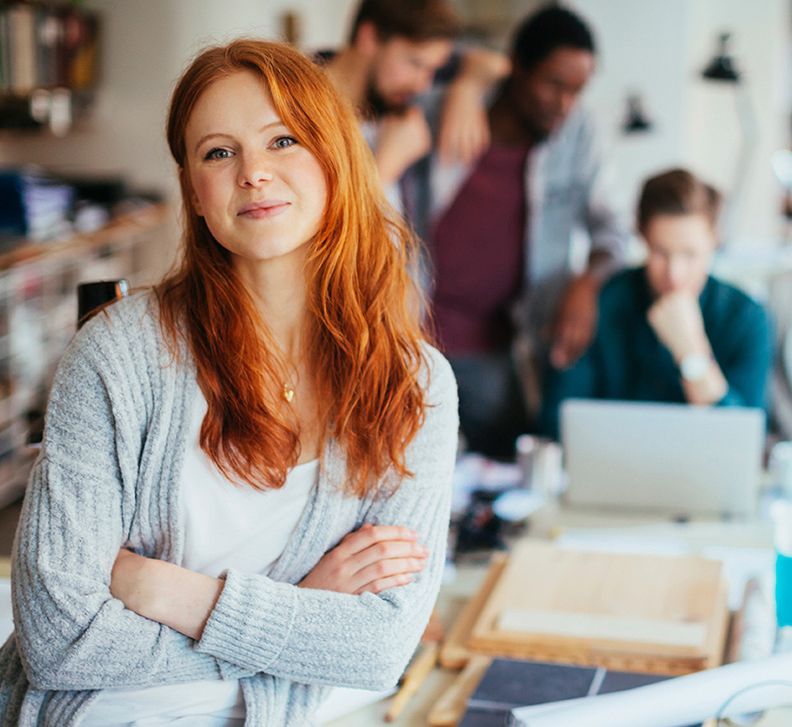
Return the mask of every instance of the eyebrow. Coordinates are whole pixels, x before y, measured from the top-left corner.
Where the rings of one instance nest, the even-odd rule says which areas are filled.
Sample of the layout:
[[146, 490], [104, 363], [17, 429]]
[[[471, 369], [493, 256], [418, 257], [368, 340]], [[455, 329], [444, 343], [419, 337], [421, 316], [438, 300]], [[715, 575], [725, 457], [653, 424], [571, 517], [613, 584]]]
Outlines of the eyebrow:
[[[217, 137], [225, 137], [230, 135], [219, 132], [213, 132], [203, 136], [196, 143], [194, 148], [195, 152], [208, 140]], [[285, 126], [284, 122], [280, 119], [276, 119], [260, 128], [258, 132], [264, 132], [271, 128], [279, 126]]]

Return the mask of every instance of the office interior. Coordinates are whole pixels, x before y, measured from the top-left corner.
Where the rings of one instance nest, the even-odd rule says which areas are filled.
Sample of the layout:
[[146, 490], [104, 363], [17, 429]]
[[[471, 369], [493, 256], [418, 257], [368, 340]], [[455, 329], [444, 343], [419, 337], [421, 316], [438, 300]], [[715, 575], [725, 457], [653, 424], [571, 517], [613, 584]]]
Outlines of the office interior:
[[[746, 595], [757, 582], [749, 568], [757, 562], [774, 576], [772, 502], [792, 497], [792, 0], [571, 0], [565, 4], [589, 22], [597, 41], [597, 68], [580, 101], [593, 114], [602, 144], [611, 206], [630, 231], [628, 264], [640, 265], [647, 255], [634, 223], [635, 207], [642, 180], [663, 170], [683, 166], [720, 188], [726, 199], [713, 273], [749, 294], [768, 309], [774, 326], [766, 437], [761, 452], [761, 490], [753, 514], [728, 519], [685, 513], [648, 514], [598, 508], [564, 511], [562, 450], [530, 435], [518, 442], [513, 462], [497, 462], [460, 456], [456, 536], [463, 518], [487, 517], [493, 530], [473, 532], [473, 545], [449, 566], [440, 613], [446, 635], [485, 577], [490, 557], [530, 538], [568, 537], [568, 547], [626, 553], [632, 543], [644, 557], [693, 553], [722, 560], [739, 585], [729, 584], [729, 609], [743, 615]], [[174, 82], [201, 47], [240, 36], [290, 40], [307, 53], [343, 45], [358, 0], [86, 0], [71, 6], [95, 19], [95, 68], [87, 87], [64, 92], [39, 89], [21, 102], [17, 94], [0, 95], [0, 173], [34, 166], [58, 178], [96, 181], [116, 200], [120, 223], [102, 207], [84, 209], [78, 229], [58, 228], [36, 240], [4, 240], [0, 256], [0, 413], [4, 418], [0, 441], [0, 558], [9, 558], [25, 482], [35, 451], [29, 446], [50, 376], [76, 325], [76, 284], [90, 280], [126, 278], [134, 288], [154, 283], [174, 264], [179, 240], [179, 189], [164, 135], [165, 112]], [[514, 24], [545, 3], [533, 0], [452, 0], [465, 25], [467, 41], [506, 51]], [[454, 685], [455, 673], [435, 667], [395, 723], [425, 725], [443, 692]], [[379, 724], [388, 702], [377, 702], [325, 723], [336, 725]], [[712, 81], [702, 72], [724, 52], [740, 75], [735, 81]], [[476, 490], [522, 492], [523, 497], [505, 497], [493, 512], [493, 493], [471, 511], [470, 492]], [[792, 724], [792, 712], [786, 712], [761, 724]], [[792, 708], [792, 677], [784, 676], [791, 684], [777, 703]], [[77, 236], [83, 241], [73, 248], [58, 248]], [[478, 724], [456, 712], [457, 724]], [[587, 246], [584, 236], [579, 242], [581, 262]], [[775, 640], [764, 657], [781, 649]]]

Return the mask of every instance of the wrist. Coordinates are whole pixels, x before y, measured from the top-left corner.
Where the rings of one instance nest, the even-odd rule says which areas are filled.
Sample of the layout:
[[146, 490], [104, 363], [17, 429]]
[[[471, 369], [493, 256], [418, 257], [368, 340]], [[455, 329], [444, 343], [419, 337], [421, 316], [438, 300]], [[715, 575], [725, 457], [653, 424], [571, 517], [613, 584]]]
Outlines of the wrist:
[[687, 382], [694, 383], [700, 382], [706, 378], [712, 365], [712, 356], [708, 353], [688, 353], [681, 358], [678, 364], [681, 377]]
[[448, 91], [452, 93], [475, 96], [478, 99], [482, 98], [489, 89], [491, 85], [489, 81], [482, 77], [478, 77], [473, 75], [466, 75], [453, 80], [449, 86]]
[[676, 347], [672, 348], [672, 354], [677, 365], [680, 367], [683, 361], [696, 358], [705, 359], [709, 361], [713, 359], [712, 351], [706, 336], [702, 335], [679, 343]]

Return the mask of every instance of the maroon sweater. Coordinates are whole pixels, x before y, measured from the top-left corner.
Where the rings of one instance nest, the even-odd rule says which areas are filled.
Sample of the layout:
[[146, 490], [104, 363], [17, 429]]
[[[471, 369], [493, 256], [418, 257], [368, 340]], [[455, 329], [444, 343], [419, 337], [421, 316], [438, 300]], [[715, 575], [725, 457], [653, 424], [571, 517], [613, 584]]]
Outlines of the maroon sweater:
[[433, 307], [439, 342], [444, 351], [451, 356], [490, 352], [507, 348], [514, 333], [508, 310], [521, 291], [524, 278], [526, 203], [524, 169], [528, 150], [526, 146], [500, 146], [492, 145], [480, 159], [449, 208], [438, 221], [434, 230], [432, 249], [435, 280]]

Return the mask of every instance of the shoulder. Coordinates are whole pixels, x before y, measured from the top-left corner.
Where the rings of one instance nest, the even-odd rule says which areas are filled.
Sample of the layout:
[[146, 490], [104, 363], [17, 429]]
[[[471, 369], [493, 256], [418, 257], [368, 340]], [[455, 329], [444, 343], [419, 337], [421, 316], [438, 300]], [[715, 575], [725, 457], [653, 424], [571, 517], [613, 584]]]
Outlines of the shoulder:
[[423, 359], [419, 373], [419, 382], [427, 396], [427, 404], [436, 405], [451, 403], [456, 409], [457, 395], [457, 389], [455, 377], [448, 361], [436, 348], [428, 343], [422, 343], [422, 350]]
[[729, 321], [734, 324], [741, 320], [753, 327], [761, 324], [769, 325], [769, 316], [764, 306], [742, 290], [731, 284], [711, 276], [707, 282], [707, 289], [705, 293], [709, 301], [714, 315]]
[[96, 346], [102, 348], [109, 344], [115, 346], [123, 343], [150, 344], [156, 343], [160, 339], [159, 312], [155, 294], [150, 289], [127, 296], [113, 303], [97, 313], [75, 334], [71, 346], [78, 349], [89, 349]]
[[637, 304], [642, 288], [645, 284], [644, 279], [644, 267], [632, 268], [615, 273], [604, 285], [600, 293], [599, 300], [600, 307], [609, 310], [623, 306]]
[[67, 372], [76, 368], [93, 368], [105, 379], [116, 377], [133, 377], [150, 368], [151, 363], [162, 358], [167, 348], [161, 331], [157, 301], [153, 291], [147, 290], [124, 298], [110, 305], [92, 317], [73, 337], [62, 357], [59, 370]]

